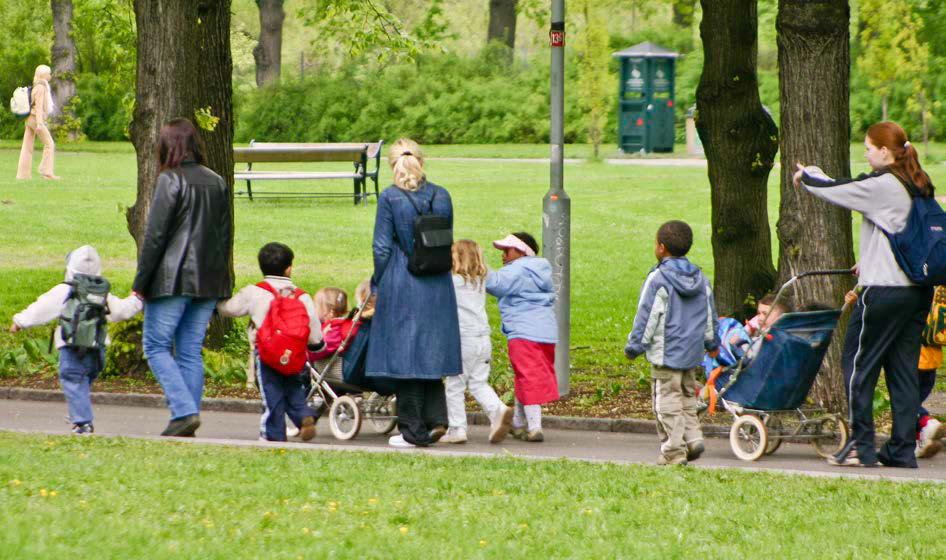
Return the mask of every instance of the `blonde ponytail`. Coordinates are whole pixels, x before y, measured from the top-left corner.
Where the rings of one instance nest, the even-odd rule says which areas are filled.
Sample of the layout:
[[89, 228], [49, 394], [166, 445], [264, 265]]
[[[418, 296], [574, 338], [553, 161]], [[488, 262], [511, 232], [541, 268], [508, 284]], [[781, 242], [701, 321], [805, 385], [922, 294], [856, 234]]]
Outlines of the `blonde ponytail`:
[[413, 191], [418, 190], [425, 180], [425, 175], [423, 165], [423, 155], [417, 143], [407, 138], [401, 138], [393, 144], [389, 153], [389, 163], [392, 169], [395, 185], [404, 190]]

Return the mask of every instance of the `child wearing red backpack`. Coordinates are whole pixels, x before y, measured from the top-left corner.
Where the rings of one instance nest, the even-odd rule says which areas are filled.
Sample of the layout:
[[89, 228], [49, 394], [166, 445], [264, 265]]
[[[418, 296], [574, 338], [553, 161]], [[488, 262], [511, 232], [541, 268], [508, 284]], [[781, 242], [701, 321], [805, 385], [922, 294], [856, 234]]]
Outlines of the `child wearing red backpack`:
[[288, 246], [280, 243], [268, 243], [259, 251], [258, 262], [264, 277], [262, 282], [244, 287], [230, 299], [218, 302], [217, 309], [222, 316], [231, 317], [251, 316], [247, 334], [254, 347], [255, 374], [264, 406], [260, 425], [261, 439], [271, 441], [286, 441], [286, 414], [300, 429], [300, 437], [304, 442], [315, 438], [315, 413], [306, 403], [306, 392], [304, 384], [304, 370], [308, 350], [319, 350], [324, 345], [320, 325], [312, 298], [294, 285], [290, 279], [294, 254]]

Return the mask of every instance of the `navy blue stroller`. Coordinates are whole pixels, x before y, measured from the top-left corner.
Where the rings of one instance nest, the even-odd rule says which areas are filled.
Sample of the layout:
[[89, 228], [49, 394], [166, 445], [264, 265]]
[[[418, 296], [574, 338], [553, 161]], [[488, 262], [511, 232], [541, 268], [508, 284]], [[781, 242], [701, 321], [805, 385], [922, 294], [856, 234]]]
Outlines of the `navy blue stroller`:
[[[751, 360], [745, 356], [730, 368], [721, 370], [710, 378], [709, 390], [718, 392], [716, 396], [722, 408], [733, 415], [735, 420], [730, 431], [730, 442], [734, 454], [742, 460], [753, 461], [775, 452], [784, 439], [809, 440], [821, 457], [828, 457], [843, 448], [849, 438], [849, 429], [842, 416], [826, 413], [822, 408], [804, 408], [839, 319], [845, 308], [819, 311], [785, 313], [756, 341]], [[803, 273], [793, 277], [781, 287], [776, 295], [776, 302], [789, 287], [803, 277], [850, 274], [850, 270], [826, 270]]]
[[337, 351], [328, 358], [317, 362], [307, 362], [307, 369], [312, 383], [307, 399], [317, 411], [324, 406], [329, 408], [329, 425], [334, 437], [340, 440], [348, 440], [357, 436], [364, 420], [368, 422], [377, 433], [387, 434], [397, 426], [396, 400], [393, 395], [394, 387], [382, 381], [364, 376], [365, 358], [372, 320], [362, 317], [370, 298], [356, 309], [352, 319], [354, 326], [342, 342]]

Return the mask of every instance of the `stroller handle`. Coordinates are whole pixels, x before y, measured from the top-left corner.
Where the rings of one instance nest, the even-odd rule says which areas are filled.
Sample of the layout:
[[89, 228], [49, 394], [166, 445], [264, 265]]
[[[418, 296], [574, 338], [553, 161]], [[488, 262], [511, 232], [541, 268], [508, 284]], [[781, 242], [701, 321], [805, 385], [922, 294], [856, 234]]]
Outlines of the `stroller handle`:
[[[769, 316], [774, 309], [775, 303], [779, 301], [785, 291], [799, 280], [803, 278], [817, 276], [837, 276], [850, 275], [854, 274], [853, 269], [826, 269], [822, 270], [816, 270], [799, 273], [793, 276], [781, 286], [777, 292], [772, 305], [763, 320], [767, 321]], [[842, 312], [848, 308], [846, 302], [842, 308]]]

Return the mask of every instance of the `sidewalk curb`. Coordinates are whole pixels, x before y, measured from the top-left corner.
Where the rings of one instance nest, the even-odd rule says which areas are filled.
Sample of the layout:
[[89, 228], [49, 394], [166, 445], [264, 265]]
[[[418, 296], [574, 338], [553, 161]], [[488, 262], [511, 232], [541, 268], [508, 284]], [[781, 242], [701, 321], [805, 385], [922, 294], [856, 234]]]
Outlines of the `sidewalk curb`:
[[[544, 416], [542, 420], [543, 427], [549, 429], [604, 432], [656, 434], [656, 423], [652, 420], [625, 418], [607, 419], [564, 416]], [[104, 405], [162, 408], [166, 406], [163, 395], [151, 394], [93, 392], [91, 396], [93, 404]], [[262, 408], [259, 400], [234, 399], [229, 398], [203, 398], [202, 409], [210, 411], [244, 413], [259, 413]], [[0, 387], [0, 400], [18, 400], [52, 402], [64, 402], [64, 396], [60, 391], [11, 387]], [[490, 420], [484, 412], [470, 412], [468, 416], [468, 423], [475, 425], [488, 425]], [[712, 435], [717, 427], [704, 425], [707, 435]], [[728, 428], [721, 426], [717, 428], [725, 429], [728, 436]]]

